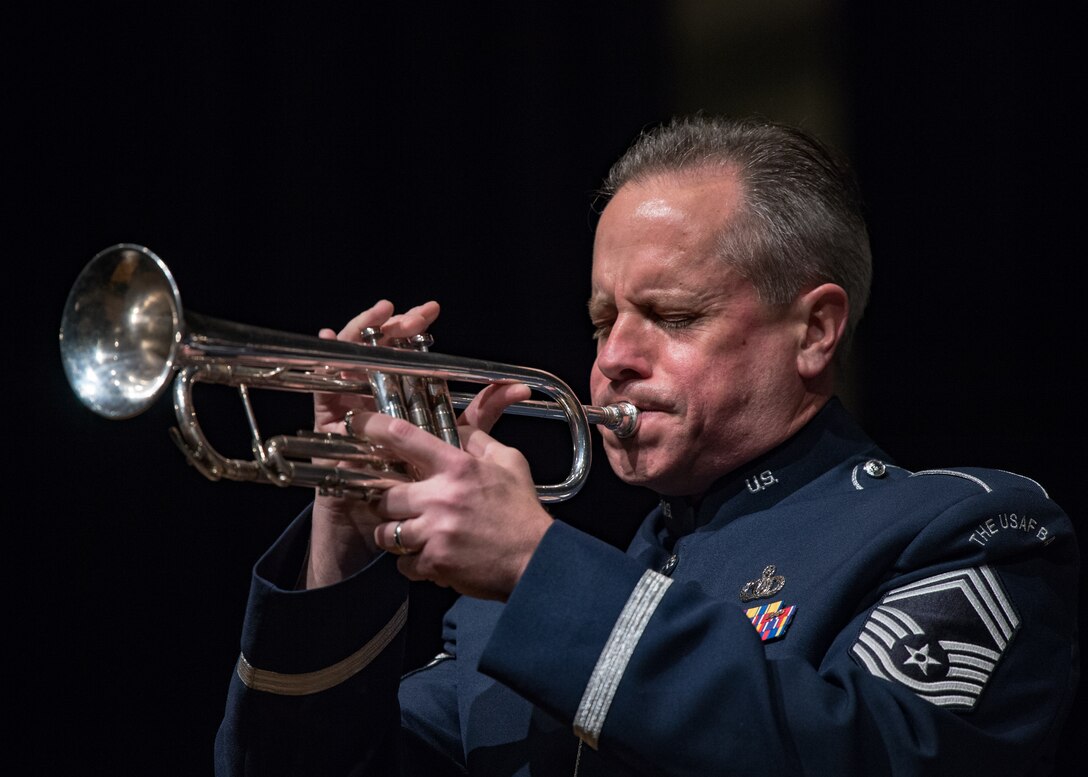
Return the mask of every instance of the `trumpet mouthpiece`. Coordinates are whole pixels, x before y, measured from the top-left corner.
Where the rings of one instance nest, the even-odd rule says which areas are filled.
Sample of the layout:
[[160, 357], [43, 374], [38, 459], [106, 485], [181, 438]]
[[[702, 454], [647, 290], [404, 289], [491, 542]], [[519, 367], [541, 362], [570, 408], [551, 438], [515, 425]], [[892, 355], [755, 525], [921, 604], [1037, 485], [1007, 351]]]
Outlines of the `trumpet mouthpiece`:
[[625, 401], [603, 407], [604, 419], [601, 425], [605, 426], [620, 438], [628, 438], [634, 435], [637, 430], [639, 415], [639, 409], [631, 403]]

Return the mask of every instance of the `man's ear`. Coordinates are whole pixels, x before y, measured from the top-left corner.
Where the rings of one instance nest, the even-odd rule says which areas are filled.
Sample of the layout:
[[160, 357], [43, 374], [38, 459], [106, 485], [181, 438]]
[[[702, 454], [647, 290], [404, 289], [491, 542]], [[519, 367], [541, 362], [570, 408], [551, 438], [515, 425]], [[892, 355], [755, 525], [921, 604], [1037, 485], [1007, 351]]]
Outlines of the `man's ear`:
[[832, 362], [837, 348], [841, 342], [846, 328], [849, 310], [849, 302], [845, 290], [837, 284], [825, 283], [799, 296], [795, 302], [796, 308], [805, 324], [797, 358], [798, 371], [802, 378], [809, 379], [814, 378], [826, 371]]

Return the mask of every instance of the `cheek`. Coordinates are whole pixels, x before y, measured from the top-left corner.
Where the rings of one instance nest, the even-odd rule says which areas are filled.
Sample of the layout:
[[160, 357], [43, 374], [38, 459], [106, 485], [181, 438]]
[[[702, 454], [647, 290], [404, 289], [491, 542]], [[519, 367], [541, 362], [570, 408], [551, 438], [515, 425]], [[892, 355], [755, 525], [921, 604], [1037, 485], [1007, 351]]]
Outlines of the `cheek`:
[[723, 416], [727, 418], [746, 402], [745, 398], [756, 390], [754, 384], [760, 383], [753, 372], [761, 369], [760, 365], [747, 363], [736, 354], [719, 352], [700, 360], [692, 358], [673, 374], [673, 387], [678, 395], [682, 397], [688, 420], [693, 427], [692, 434], [699, 435], [704, 426], [721, 423]]
[[670, 383], [678, 393], [694, 397], [719, 394], [723, 387], [731, 383], [734, 370], [732, 366], [733, 357], [730, 352], [709, 349], [682, 343], [671, 346], [664, 355], [662, 364], [666, 365]]

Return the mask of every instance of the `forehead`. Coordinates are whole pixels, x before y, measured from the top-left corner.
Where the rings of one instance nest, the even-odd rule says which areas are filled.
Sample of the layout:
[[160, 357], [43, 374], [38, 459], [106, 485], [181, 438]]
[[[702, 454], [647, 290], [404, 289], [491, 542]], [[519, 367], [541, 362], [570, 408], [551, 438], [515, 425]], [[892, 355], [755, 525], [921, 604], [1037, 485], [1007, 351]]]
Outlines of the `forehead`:
[[738, 209], [743, 199], [744, 189], [740, 169], [731, 162], [687, 169], [650, 174], [627, 182], [614, 194], [605, 211], [615, 204], [615, 210], [633, 206], [646, 218], [668, 218], [682, 212], [699, 215], [705, 218], [722, 217]]
[[719, 254], [719, 238], [737, 216], [742, 205], [742, 188], [734, 173], [717, 167], [712, 173], [700, 172], [660, 175], [626, 184], [616, 193], [602, 214], [595, 238], [593, 264], [593, 285], [595, 298], [624, 292], [618, 287], [654, 289], [656, 294], [694, 293], [711, 288], [721, 289], [728, 276], [737, 274]]

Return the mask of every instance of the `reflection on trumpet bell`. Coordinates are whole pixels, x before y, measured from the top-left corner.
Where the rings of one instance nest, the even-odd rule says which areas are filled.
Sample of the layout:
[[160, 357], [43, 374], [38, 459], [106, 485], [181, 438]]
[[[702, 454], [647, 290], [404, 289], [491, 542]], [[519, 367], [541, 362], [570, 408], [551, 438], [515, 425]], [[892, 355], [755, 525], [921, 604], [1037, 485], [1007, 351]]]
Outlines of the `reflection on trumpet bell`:
[[[363, 345], [238, 324], [183, 310], [177, 287], [167, 265], [146, 247], [120, 243], [97, 254], [79, 275], [68, 297], [61, 323], [60, 344], [63, 364], [70, 384], [84, 406], [109, 419], [126, 419], [142, 413], [158, 400], [172, 379], [178, 426], [171, 434], [190, 462], [209, 478], [312, 487], [331, 493], [367, 495], [409, 478], [401, 464], [353, 435], [324, 435], [306, 432], [262, 439], [248, 394], [251, 388], [299, 392], [341, 392], [372, 396], [379, 411], [404, 418], [457, 446], [455, 409], [464, 408], [474, 395], [448, 391], [447, 381], [484, 384], [517, 382], [548, 396], [550, 401], [531, 400], [509, 406], [507, 413], [567, 421], [572, 438], [572, 467], [562, 483], [536, 486], [541, 501], [553, 502], [571, 498], [583, 486], [590, 464], [589, 423], [597, 424], [624, 438], [637, 432], [638, 410], [628, 402], [604, 407], [583, 406], [562, 380], [542, 370], [433, 353], [429, 334], [392, 347], [377, 344], [377, 332], [365, 333]], [[230, 459], [219, 454], [208, 442], [197, 420], [191, 389], [199, 381], [237, 387], [250, 429], [254, 460]], [[345, 377], [363, 374], [365, 379]]]

